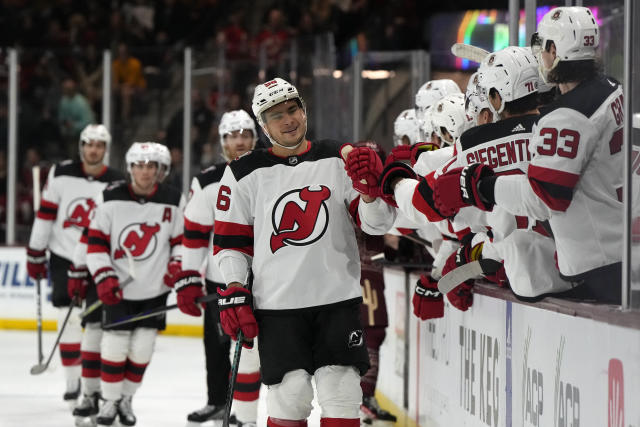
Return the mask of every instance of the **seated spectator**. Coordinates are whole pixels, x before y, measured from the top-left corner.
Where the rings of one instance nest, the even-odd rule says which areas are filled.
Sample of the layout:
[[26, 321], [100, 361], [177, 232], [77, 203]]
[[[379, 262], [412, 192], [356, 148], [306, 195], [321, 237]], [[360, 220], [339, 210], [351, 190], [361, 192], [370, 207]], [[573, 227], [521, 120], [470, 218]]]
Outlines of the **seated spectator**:
[[63, 82], [62, 88], [63, 92], [58, 108], [58, 122], [61, 128], [61, 132], [67, 143], [77, 142], [81, 131], [87, 125], [95, 121], [95, 116], [86, 97], [77, 92], [76, 83], [71, 78], [67, 78]]
[[120, 43], [118, 46], [118, 57], [112, 62], [113, 84], [113, 89], [120, 97], [121, 107], [120, 109], [121, 117], [124, 121], [132, 113], [131, 104], [134, 97], [142, 93], [146, 88], [146, 81], [143, 74], [141, 61], [130, 55], [126, 44]]

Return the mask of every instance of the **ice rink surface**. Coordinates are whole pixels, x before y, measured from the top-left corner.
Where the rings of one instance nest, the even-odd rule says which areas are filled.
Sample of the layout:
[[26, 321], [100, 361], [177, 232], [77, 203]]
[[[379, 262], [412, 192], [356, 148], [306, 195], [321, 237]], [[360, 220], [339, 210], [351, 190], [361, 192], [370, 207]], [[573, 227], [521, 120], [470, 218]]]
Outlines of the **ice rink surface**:
[[[71, 427], [75, 425], [69, 407], [61, 398], [66, 386], [58, 352], [54, 357], [49, 370], [35, 377], [29, 373], [30, 368], [37, 363], [37, 336], [35, 331], [0, 330], [0, 427]], [[206, 402], [204, 358], [204, 351], [201, 338], [165, 336], [161, 335], [157, 339], [155, 352], [144, 377], [143, 383], [133, 399], [133, 408], [138, 420], [136, 427], [169, 427], [222, 426], [221, 420], [198, 424], [188, 423], [186, 417], [188, 413], [203, 406]], [[266, 390], [263, 385], [258, 415], [258, 426], [266, 427]], [[44, 332], [43, 337], [43, 351], [46, 359], [56, 338], [55, 332]], [[314, 400], [314, 407], [308, 426], [319, 427], [320, 410]]]

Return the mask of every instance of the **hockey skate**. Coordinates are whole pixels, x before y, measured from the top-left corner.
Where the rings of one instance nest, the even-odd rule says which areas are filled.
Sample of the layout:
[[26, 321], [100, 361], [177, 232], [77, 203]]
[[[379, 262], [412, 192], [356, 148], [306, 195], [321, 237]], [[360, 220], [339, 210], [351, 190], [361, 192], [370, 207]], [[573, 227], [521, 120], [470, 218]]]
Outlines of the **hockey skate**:
[[202, 408], [191, 413], [187, 417], [188, 421], [198, 423], [202, 423], [211, 420], [217, 420], [222, 419], [224, 415], [225, 405], [206, 405]]
[[63, 395], [63, 400], [69, 403], [74, 406], [80, 394], [81, 383], [79, 378], [75, 379], [67, 380], [67, 387], [65, 392]]
[[118, 413], [119, 401], [115, 400], [106, 400], [103, 405], [98, 414], [96, 421], [98, 426], [112, 426]]
[[124, 426], [134, 426], [136, 423], [136, 418], [133, 412], [132, 407], [132, 396], [124, 396], [118, 403], [118, 412], [120, 424]]
[[363, 396], [363, 402], [360, 408], [362, 414], [361, 421], [366, 424], [371, 424], [375, 421], [383, 421], [396, 422], [396, 416], [393, 415], [380, 407], [375, 397], [373, 396]]
[[76, 419], [76, 427], [87, 427], [96, 425], [96, 418], [99, 411], [99, 404], [100, 396], [97, 392], [91, 395], [84, 394], [80, 404], [75, 407], [73, 414]]

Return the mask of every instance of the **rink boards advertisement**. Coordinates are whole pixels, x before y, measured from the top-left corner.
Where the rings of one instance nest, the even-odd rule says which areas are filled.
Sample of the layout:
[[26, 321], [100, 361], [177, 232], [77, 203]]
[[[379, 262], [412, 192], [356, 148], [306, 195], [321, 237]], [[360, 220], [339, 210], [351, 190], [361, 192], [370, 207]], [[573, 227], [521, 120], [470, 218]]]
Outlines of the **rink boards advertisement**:
[[[436, 426], [555, 427], [640, 427], [640, 407], [637, 403], [640, 392], [640, 331], [580, 317], [572, 316], [487, 296], [475, 294], [473, 307], [464, 313], [446, 303], [444, 318], [422, 322], [413, 315], [410, 300], [418, 276], [411, 275], [407, 285], [400, 269], [393, 274], [385, 272], [386, 296], [390, 322], [386, 340], [381, 350], [379, 390], [397, 409], [405, 411], [404, 425]], [[407, 320], [408, 367], [407, 386], [405, 390], [401, 371], [396, 368], [398, 341], [406, 341], [394, 331], [404, 329]], [[408, 320], [394, 313], [400, 295], [405, 296], [409, 292]], [[395, 323], [400, 321], [404, 324], [399, 328]]]
[[[26, 263], [26, 249], [22, 247], [0, 247], [0, 326], [5, 325], [15, 327], [28, 328], [32, 322], [35, 326], [36, 310], [36, 282], [27, 276]], [[51, 283], [47, 280], [42, 280], [41, 284], [42, 317], [46, 328], [50, 329], [55, 328], [51, 322], [56, 321], [60, 316], [60, 312], [51, 305]], [[185, 315], [176, 309], [169, 312], [167, 318], [168, 330], [187, 330], [191, 331], [193, 326], [202, 325], [202, 317], [196, 317]], [[167, 304], [175, 304], [175, 293], [171, 292]], [[183, 324], [186, 328], [180, 329]]]

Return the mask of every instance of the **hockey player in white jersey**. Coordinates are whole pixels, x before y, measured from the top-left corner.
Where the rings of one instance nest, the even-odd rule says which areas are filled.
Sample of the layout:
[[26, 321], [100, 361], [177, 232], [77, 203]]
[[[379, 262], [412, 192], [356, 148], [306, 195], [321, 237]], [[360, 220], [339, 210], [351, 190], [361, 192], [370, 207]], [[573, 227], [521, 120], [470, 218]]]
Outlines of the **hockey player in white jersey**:
[[[175, 286], [179, 308], [186, 314], [200, 316], [202, 312], [195, 302], [196, 298], [203, 296], [201, 272], [204, 266], [205, 270], [204, 279], [207, 294], [215, 294], [217, 288], [225, 286], [223, 277], [213, 259], [213, 230], [215, 217], [214, 212], [220, 187], [220, 180], [229, 162], [253, 149], [257, 141], [257, 133], [254, 121], [245, 110], [233, 110], [223, 114], [219, 126], [220, 141], [225, 161], [212, 166], [200, 173], [192, 181], [190, 197], [184, 212], [184, 230], [182, 266], [183, 271], [178, 275]], [[217, 303], [213, 301], [204, 307], [204, 341], [207, 378], [208, 400], [204, 407], [189, 414], [188, 421], [201, 422], [223, 418], [229, 381], [230, 361], [230, 349], [236, 347], [230, 344], [229, 337], [222, 331]], [[242, 352], [234, 393], [233, 407], [237, 421], [246, 426], [255, 425], [256, 421], [260, 384], [259, 360], [257, 346]]]
[[[73, 271], [72, 259], [74, 249], [83, 229], [88, 226], [90, 213], [95, 204], [95, 199], [109, 182], [125, 178], [121, 173], [105, 165], [112, 137], [105, 126], [90, 124], [82, 130], [79, 140], [79, 149], [80, 161], [66, 161], [58, 164], [51, 168], [42, 196], [41, 205], [34, 221], [27, 251], [27, 270], [30, 277], [37, 280], [48, 277], [46, 250], [49, 249], [49, 266], [52, 285], [52, 302], [54, 307], [61, 308], [59, 326], [67, 311], [72, 299], [67, 290], [67, 270]], [[81, 342], [82, 330], [78, 315], [79, 311], [74, 308], [60, 340], [60, 355], [66, 378], [66, 389], [64, 400], [74, 402], [79, 395], [80, 389], [81, 361]], [[74, 293], [79, 301], [84, 298], [83, 288], [78, 288]], [[81, 279], [87, 276], [86, 269], [79, 269], [75, 272]]]
[[573, 282], [576, 287], [563, 294], [572, 297], [614, 303], [620, 303], [622, 231], [619, 225], [622, 221], [621, 187], [622, 183], [622, 91], [619, 83], [600, 75], [596, 60], [596, 52], [599, 42], [599, 28], [590, 10], [583, 7], [559, 7], [548, 12], [542, 19], [532, 40], [532, 49], [538, 57], [539, 69], [545, 80], [557, 85], [561, 96], [542, 110], [530, 146], [532, 158], [526, 175], [496, 176], [490, 166], [474, 164], [461, 170], [455, 169], [442, 176], [442, 197], [435, 202], [443, 209], [453, 211], [468, 205], [475, 205], [487, 211], [496, 205], [514, 214], [541, 220], [548, 220], [555, 239], [559, 271], [566, 280]]
[[[101, 390], [105, 401], [97, 417], [98, 425], [112, 425], [118, 415], [120, 424], [130, 426], [137, 422], [132, 409], [132, 398], [140, 385], [146, 368], [151, 360], [157, 332], [165, 327], [165, 316], [158, 316], [110, 328], [107, 326], [130, 315], [164, 306], [178, 270], [181, 252], [184, 198], [178, 190], [159, 181], [161, 160], [159, 152], [150, 143], [133, 143], [126, 154], [125, 159], [132, 183], [121, 183], [108, 188], [102, 194], [102, 201], [96, 206], [90, 226], [87, 264], [97, 288], [98, 296], [103, 302], [104, 329], [101, 344]], [[134, 260], [135, 278], [123, 289], [119, 284], [130, 275], [125, 248], [129, 250]]]
[[[328, 140], [310, 141], [306, 139], [307, 119], [304, 103], [296, 88], [284, 80], [277, 78], [256, 86], [252, 106], [255, 116], [274, 146], [266, 150], [256, 150], [230, 163], [223, 176], [216, 205], [214, 253], [228, 288], [219, 290], [221, 324], [226, 333], [234, 337], [240, 332], [248, 339], [258, 336], [262, 381], [269, 386], [267, 397], [268, 426], [306, 426], [312, 408], [313, 392], [310, 378], [315, 377], [318, 402], [322, 412], [320, 426], [359, 426], [359, 408], [363, 398], [359, 377], [367, 371], [369, 364], [360, 317], [361, 294], [359, 256], [351, 218], [368, 234], [382, 234], [391, 228], [395, 215], [393, 209], [380, 200], [365, 195], [359, 197], [346, 173], [338, 142]], [[249, 268], [253, 271], [253, 287], [246, 287]], [[378, 155], [375, 167], [382, 168]]]
[[[85, 419], [89, 416], [93, 422], [99, 411], [100, 391], [100, 344], [102, 337], [102, 306], [86, 316], [82, 319], [83, 330], [81, 346], [82, 368], [82, 374], [81, 379], [83, 395], [79, 404], [74, 408], [73, 413], [77, 420], [78, 425], [86, 424]], [[68, 273], [68, 291], [70, 296], [76, 294], [85, 295], [85, 308], [99, 300], [96, 287], [88, 271], [86, 261], [88, 246], [88, 236], [89, 228], [87, 224], [74, 251], [73, 258], [73, 264]], [[171, 160], [169, 152], [166, 146], [151, 142], [154, 149], [159, 153], [160, 170], [159, 181], [164, 180], [170, 172]], [[96, 203], [102, 200], [102, 193], [96, 197]]]
[[[481, 101], [487, 100], [493, 117], [499, 118], [496, 122], [479, 126], [462, 133], [455, 163], [448, 167], [462, 167], [479, 162], [490, 165], [497, 175], [526, 174], [531, 158], [529, 146], [535, 124], [539, 117], [537, 108], [538, 90], [538, 63], [529, 48], [507, 47], [486, 57], [478, 70], [476, 90]], [[543, 224], [522, 216], [516, 216], [499, 207], [494, 207], [490, 213], [471, 207], [459, 209], [454, 221], [469, 225], [473, 231], [478, 233], [472, 243], [469, 238], [448, 262], [448, 270], [458, 267], [465, 263], [481, 259], [490, 259], [504, 262], [504, 269], [495, 270], [501, 265], [497, 263], [486, 263], [485, 278], [500, 284], [504, 279], [505, 270], [515, 294], [520, 297], [533, 298], [549, 293], [561, 292], [570, 289], [569, 284], [561, 279], [556, 269], [543, 267], [554, 264], [554, 244]], [[438, 195], [440, 181], [436, 180], [434, 194]], [[480, 111], [480, 121], [490, 118]], [[461, 284], [460, 289], [470, 289], [470, 284]]]

